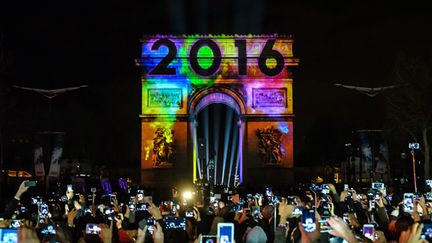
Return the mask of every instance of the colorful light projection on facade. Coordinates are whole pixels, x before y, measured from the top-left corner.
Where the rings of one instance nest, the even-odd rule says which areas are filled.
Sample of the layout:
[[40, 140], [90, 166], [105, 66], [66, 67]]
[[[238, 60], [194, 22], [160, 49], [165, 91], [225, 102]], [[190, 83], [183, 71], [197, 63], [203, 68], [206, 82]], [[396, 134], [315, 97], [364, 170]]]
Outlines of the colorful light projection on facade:
[[[155, 130], [161, 127], [166, 131], [172, 131], [175, 123], [179, 117], [188, 117], [192, 115], [196, 115], [190, 106], [196, 93], [216, 87], [222, 86], [231, 88], [235, 86], [238, 94], [244, 99], [244, 104], [237, 104], [245, 107], [243, 116], [270, 116], [292, 115], [292, 81], [289, 66], [298, 66], [298, 60], [293, 58], [292, 45], [293, 39], [288, 36], [279, 36], [275, 34], [255, 36], [251, 35], [238, 35], [230, 36], [222, 35], [206, 36], [196, 35], [170, 36], [160, 35], [142, 38], [142, 57], [136, 62], [143, 67], [142, 88], [142, 116], [151, 128]], [[143, 130], [143, 153], [142, 160], [147, 160], [151, 157], [153, 140], [152, 136], [146, 135]], [[291, 131], [292, 122], [280, 124], [281, 132], [285, 134]], [[196, 165], [196, 142], [194, 142], [193, 160]], [[167, 142], [171, 141], [172, 132], [167, 132]], [[196, 168], [194, 164], [194, 178], [197, 178]], [[244, 134], [240, 134], [241, 140]]]

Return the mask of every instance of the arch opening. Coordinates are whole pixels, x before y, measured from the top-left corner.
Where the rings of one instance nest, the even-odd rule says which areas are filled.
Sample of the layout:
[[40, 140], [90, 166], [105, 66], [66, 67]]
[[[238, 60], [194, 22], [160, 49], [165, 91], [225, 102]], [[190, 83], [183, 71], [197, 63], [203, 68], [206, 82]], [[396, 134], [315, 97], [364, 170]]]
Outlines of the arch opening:
[[205, 107], [198, 112], [197, 117], [198, 157], [201, 168], [202, 177], [208, 181], [213, 181], [214, 185], [234, 185], [239, 169], [239, 149], [241, 149], [239, 145], [239, 114], [231, 107], [222, 103], [213, 103]]

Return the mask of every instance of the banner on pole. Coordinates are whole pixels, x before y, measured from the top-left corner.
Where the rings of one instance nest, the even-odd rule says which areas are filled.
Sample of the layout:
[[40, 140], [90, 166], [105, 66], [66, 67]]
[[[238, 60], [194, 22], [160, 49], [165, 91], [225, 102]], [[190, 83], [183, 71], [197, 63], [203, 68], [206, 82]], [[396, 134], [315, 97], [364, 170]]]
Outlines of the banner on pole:
[[41, 177], [45, 176], [45, 172], [43, 160], [43, 150], [42, 146], [38, 145], [37, 145], [34, 150], [34, 162], [35, 172], [35, 176], [40, 177]]
[[60, 161], [62, 156], [64, 143], [64, 134], [62, 133], [57, 133], [59, 134], [55, 134], [54, 139], [53, 148], [52, 152], [50, 165], [49, 174], [50, 177], [59, 177], [60, 175]]

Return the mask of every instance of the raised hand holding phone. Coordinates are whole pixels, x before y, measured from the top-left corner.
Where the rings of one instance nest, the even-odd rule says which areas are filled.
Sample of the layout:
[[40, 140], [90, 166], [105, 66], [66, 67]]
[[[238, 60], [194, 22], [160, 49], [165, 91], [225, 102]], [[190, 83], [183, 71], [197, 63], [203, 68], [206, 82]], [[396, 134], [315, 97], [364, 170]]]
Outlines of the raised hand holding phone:
[[404, 213], [405, 212], [406, 212], [410, 213], [414, 211], [414, 194], [412, 193], [404, 193], [403, 198]]
[[331, 231], [329, 232], [331, 235], [339, 237], [349, 242], [357, 242], [354, 235], [349, 227], [344, 221], [344, 220], [336, 216], [333, 216], [327, 220], [327, 222], [330, 226], [331, 227]]
[[33, 187], [36, 186], [37, 181], [25, 181], [25, 186], [29, 187]]
[[375, 240], [375, 232], [374, 225], [372, 224], [364, 224], [363, 227], [363, 235], [367, 238], [371, 240]]
[[154, 242], [157, 243], [163, 243], [164, 241], [164, 236], [161, 225], [156, 221], [155, 226], [154, 224], [154, 229], [152, 233], [152, 237]]

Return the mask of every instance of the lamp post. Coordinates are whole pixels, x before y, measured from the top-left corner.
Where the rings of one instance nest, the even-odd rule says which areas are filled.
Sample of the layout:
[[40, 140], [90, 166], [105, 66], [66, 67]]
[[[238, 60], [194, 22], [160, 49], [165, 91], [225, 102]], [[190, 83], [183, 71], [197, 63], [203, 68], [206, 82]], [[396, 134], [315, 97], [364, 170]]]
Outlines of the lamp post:
[[409, 147], [411, 151], [410, 151], [412, 158], [412, 162], [413, 176], [414, 192], [417, 193], [417, 183], [416, 168], [415, 151], [415, 150], [419, 149], [419, 143], [409, 143]]
[[417, 192], [417, 184], [416, 179], [417, 181], [416, 173], [415, 158], [415, 154], [413, 148], [411, 151], [412, 158], [413, 174], [414, 191], [416, 194]]

